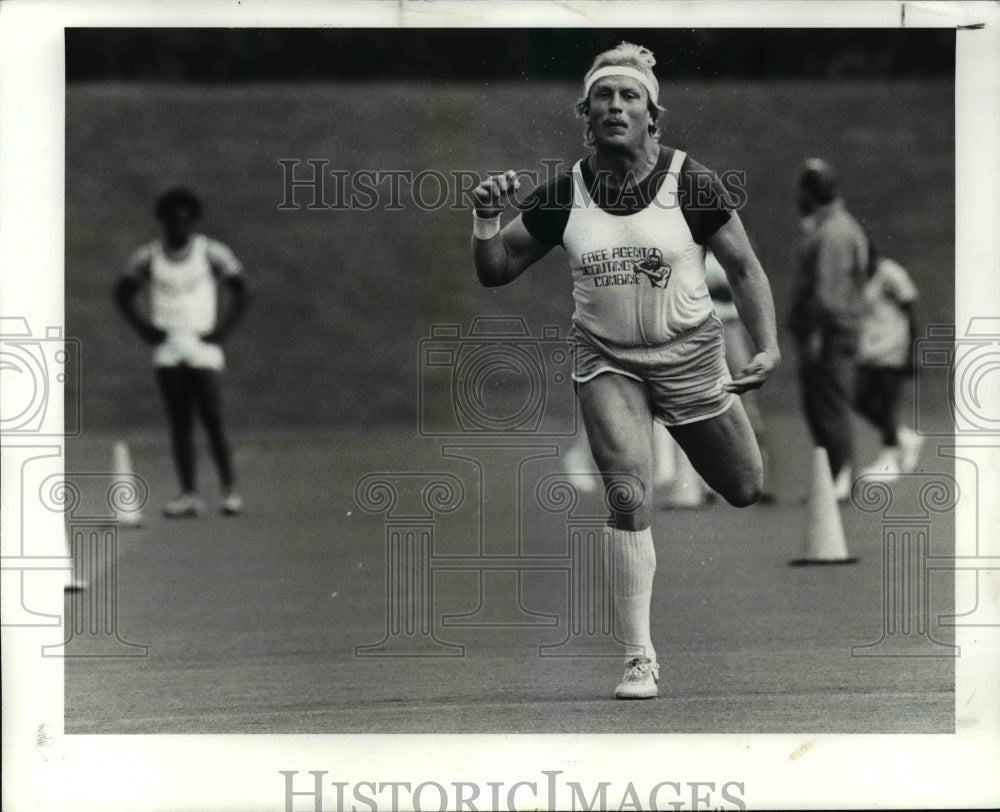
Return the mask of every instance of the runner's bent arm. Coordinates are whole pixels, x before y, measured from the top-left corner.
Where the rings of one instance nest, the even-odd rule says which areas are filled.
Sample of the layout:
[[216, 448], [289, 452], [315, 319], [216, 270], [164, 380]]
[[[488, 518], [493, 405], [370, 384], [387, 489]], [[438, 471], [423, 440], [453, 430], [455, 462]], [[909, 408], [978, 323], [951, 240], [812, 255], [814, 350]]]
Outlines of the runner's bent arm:
[[[488, 237], [473, 236], [472, 241], [473, 260], [478, 278], [483, 286], [490, 287], [505, 285], [513, 281], [528, 267], [547, 253], [552, 247], [536, 239], [528, 232], [519, 215], [496, 234]], [[481, 225], [497, 222], [504, 209], [505, 202], [519, 186], [515, 170], [509, 170], [503, 174], [487, 177], [473, 190], [474, 214], [478, 221], [477, 228]]]
[[484, 287], [491, 287], [505, 285], [513, 281], [531, 265], [551, 250], [551, 246], [537, 240], [528, 232], [522, 222], [522, 218], [519, 216], [505, 226], [498, 235], [488, 240], [484, 240], [473, 237], [473, 259], [479, 280]]
[[728, 388], [732, 391], [743, 391], [761, 386], [780, 361], [774, 304], [769, 282], [750, 244], [740, 218], [734, 211], [732, 216], [709, 240], [708, 244], [726, 273], [737, 310], [755, 345], [757, 354]]

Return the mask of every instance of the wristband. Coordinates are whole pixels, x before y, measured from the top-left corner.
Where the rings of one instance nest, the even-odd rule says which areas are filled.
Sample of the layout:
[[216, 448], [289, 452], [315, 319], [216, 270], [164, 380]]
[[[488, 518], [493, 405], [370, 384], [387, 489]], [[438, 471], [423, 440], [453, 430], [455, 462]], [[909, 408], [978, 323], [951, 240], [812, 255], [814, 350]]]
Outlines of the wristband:
[[501, 218], [501, 214], [488, 218], [481, 218], [475, 211], [473, 212], [474, 226], [473, 230], [475, 238], [482, 240], [489, 240], [496, 236], [501, 230], [500, 222]]

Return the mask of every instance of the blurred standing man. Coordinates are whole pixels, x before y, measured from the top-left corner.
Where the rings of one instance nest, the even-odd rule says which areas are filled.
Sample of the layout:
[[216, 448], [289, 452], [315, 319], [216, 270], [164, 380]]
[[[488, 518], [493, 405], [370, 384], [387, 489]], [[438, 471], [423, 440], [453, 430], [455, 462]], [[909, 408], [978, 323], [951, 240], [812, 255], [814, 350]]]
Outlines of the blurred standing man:
[[801, 392], [806, 418], [815, 444], [826, 449], [838, 499], [842, 501], [849, 497], [852, 481], [853, 447], [850, 417], [860, 316], [863, 308], [862, 290], [867, 280], [868, 242], [863, 229], [847, 210], [839, 194], [834, 171], [825, 161], [813, 158], [804, 163], [799, 179], [798, 204], [802, 216], [797, 257], [798, 264], [789, 327], [797, 341]]
[[[185, 188], [173, 188], [159, 197], [155, 211], [163, 236], [138, 248], [115, 288], [115, 303], [126, 320], [153, 349], [153, 361], [169, 422], [173, 456], [181, 488], [181, 494], [162, 508], [167, 517], [200, 516], [206, 511], [195, 485], [194, 413], [200, 416], [219, 475], [222, 493], [220, 508], [226, 516], [241, 513], [243, 501], [236, 489], [231, 457], [221, 415], [220, 376], [225, 366], [222, 343], [244, 312], [248, 293], [242, 266], [229, 247], [194, 230], [202, 211], [199, 197]], [[220, 319], [218, 313], [218, 283], [224, 284], [230, 293], [228, 308]], [[136, 295], [146, 288], [149, 292], [149, 320], [139, 312]]]
[[[586, 123], [585, 144], [593, 150], [566, 173], [536, 190], [524, 211], [502, 228], [500, 222], [506, 201], [517, 187], [515, 170], [487, 178], [474, 191], [473, 261], [480, 282], [487, 287], [509, 284], [558, 244], [565, 248], [572, 275], [575, 310], [570, 338], [575, 343], [575, 380], [585, 427], [611, 505], [615, 616], [626, 647], [625, 677], [614, 692], [618, 699], [643, 699], [657, 696], [658, 665], [650, 631], [650, 607], [656, 556], [650, 525], [654, 421], [666, 425], [701, 477], [732, 504], [740, 507], [755, 504], [762, 490], [761, 458], [754, 434], [737, 394], [762, 385], [780, 360], [769, 283], [717, 176], [680, 151], [660, 145], [657, 124], [661, 113], [652, 52], [638, 45], [623, 43], [597, 56], [586, 76], [576, 111]], [[705, 246], [713, 250], [728, 274], [736, 304], [758, 350], [734, 381], [725, 365], [721, 324], [714, 314], [705, 280]]]

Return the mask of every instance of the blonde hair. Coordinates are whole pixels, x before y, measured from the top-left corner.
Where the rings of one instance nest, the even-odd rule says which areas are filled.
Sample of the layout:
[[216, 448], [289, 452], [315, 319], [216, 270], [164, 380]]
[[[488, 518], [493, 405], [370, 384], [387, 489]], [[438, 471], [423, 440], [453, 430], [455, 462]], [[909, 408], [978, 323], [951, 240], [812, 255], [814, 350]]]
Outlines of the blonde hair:
[[[647, 100], [647, 109], [651, 118], [649, 133], [655, 141], [659, 141], [660, 135], [657, 124], [660, 115], [665, 109], [658, 104], [659, 85], [653, 70], [656, 60], [652, 52], [644, 46], [624, 41], [613, 48], [599, 54], [585, 75], [584, 82], [585, 93], [575, 104], [574, 108], [578, 116], [585, 119], [589, 116], [590, 108], [589, 90], [586, 85], [591, 75], [601, 68], [612, 66], [626, 66], [637, 70], [649, 79], [656, 92]], [[593, 147], [593, 135], [588, 122], [586, 127], [584, 144], [588, 147]]]

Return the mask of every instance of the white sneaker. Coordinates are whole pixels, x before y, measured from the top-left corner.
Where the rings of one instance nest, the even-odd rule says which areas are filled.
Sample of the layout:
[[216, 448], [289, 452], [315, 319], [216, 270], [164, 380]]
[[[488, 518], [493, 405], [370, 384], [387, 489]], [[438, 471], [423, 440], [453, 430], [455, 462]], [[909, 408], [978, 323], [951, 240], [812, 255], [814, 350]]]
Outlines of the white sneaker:
[[616, 687], [615, 698], [626, 700], [655, 698], [658, 694], [658, 664], [647, 658], [636, 657], [627, 661], [623, 681]]
[[901, 427], [897, 430], [897, 434], [900, 450], [900, 468], [903, 473], [912, 473], [916, 468], [922, 447], [925, 439], [912, 430], [906, 427]]
[[223, 496], [220, 503], [220, 509], [223, 514], [229, 516], [235, 516], [241, 513], [243, 509], [243, 501], [241, 495], [235, 491], [230, 491]]
[[847, 502], [850, 498], [854, 477], [850, 466], [844, 465], [834, 480], [834, 491], [835, 497], [838, 502]]
[[902, 472], [900, 464], [900, 453], [899, 449], [887, 446], [879, 457], [873, 464], [862, 471], [863, 475], [873, 476], [882, 481], [893, 481], [899, 478]]
[[164, 515], [171, 518], [196, 517], [204, 515], [205, 511], [205, 505], [199, 496], [195, 493], [182, 493], [182, 494], [168, 502], [163, 508]]

